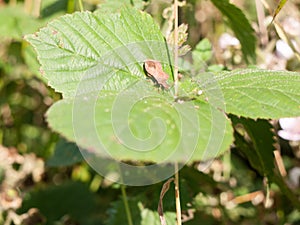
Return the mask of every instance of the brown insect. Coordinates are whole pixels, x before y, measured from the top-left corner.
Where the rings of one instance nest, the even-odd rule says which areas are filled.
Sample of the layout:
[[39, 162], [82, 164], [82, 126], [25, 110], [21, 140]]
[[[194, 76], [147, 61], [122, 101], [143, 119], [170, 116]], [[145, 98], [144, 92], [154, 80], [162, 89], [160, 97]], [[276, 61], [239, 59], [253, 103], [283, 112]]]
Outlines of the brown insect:
[[168, 74], [163, 71], [162, 66], [160, 62], [155, 60], [146, 60], [144, 63], [144, 69], [146, 73], [147, 77], [149, 77], [153, 82], [159, 86], [163, 87], [165, 89], [169, 89], [170, 86], [168, 85], [166, 81], [168, 80], [169, 76]]

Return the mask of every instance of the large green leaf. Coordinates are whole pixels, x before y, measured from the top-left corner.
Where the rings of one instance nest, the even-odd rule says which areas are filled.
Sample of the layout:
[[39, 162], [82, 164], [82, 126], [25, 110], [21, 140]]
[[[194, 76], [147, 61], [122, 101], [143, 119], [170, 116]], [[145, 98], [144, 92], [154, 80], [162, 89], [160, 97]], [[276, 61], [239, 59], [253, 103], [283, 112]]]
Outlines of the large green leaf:
[[[247, 69], [245, 70], [237, 70], [229, 72], [223, 72], [215, 75], [215, 77], [219, 85], [217, 89], [222, 91], [223, 97], [221, 100], [225, 102], [225, 106], [223, 110], [226, 112], [241, 116], [253, 118], [269, 118], [294, 117], [300, 115], [300, 94], [299, 90], [300, 86], [300, 74], [286, 71], [271, 71], [255, 69]], [[211, 89], [217, 88], [214, 85]]]
[[[149, 15], [131, 8], [123, 8], [120, 14], [102, 14], [85, 12], [64, 16], [54, 21], [34, 35], [30, 35], [26, 38], [36, 49], [45, 76], [53, 88], [62, 93], [63, 99], [52, 106], [47, 114], [47, 120], [50, 126], [69, 140], [75, 142], [83, 148], [82, 152], [84, 157], [92, 167], [104, 176], [114, 170], [123, 172], [122, 179], [117, 181], [132, 185], [145, 185], [165, 179], [174, 173], [174, 167], [167, 162], [179, 162], [183, 164], [195, 160], [203, 160], [217, 156], [226, 150], [233, 141], [232, 129], [229, 121], [221, 111], [204, 101], [182, 101], [174, 102], [173, 89], [163, 90], [156, 88], [151, 81], [146, 79], [143, 69], [143, 62], [148, 59], [154, 59], [162, 62], [164, 71], [171, 73], [170, 58], [171, 54], [158, 27]], [[145, 167], [130, 166], [120, 160], [139, 160], [158, 163]]]
[[[148, 14], [129, 8], [123, 8], [120, 14], [113, 14], [107, 15], [85, 12], [64, 16], [54, 21], [34, 35], [27, 36], [27, 40], [35, 47], [45, 76], [52, 87], [63, 94], [63, 100], [58, 102], [51, 107], [47, 114], [47, 120], [50, 126], [69, 140], [74, 141], [89, 152], [84, 156], [89, 160], [95, 159], [88, 154], [94, 153], [102, 158], [111, 158], [121, 160], [140, 160], [156, 162], [187, 162], [191, 160], [201, 160], [217, 156], [228, 148], [232, 141], [232, 129], [229, 121], [224, 114], [204, 101], [198, 101], [174, 102], [173, 90], [160, 90], [154, 87], [152, 82], [147, 80], [142, 66], [145, 59], [155, 59], [162, 62], [164, 70], [170, 72], [170, 53], [160, 32], [159, 28]], [[95, 161], [95, 166], [100, 165]]]
[[248, 20], [242, 11], [234, 5], [229, 2], [229, 0], [211, 0], [214, 5], [220, 10], [222, 14], [226, 17], [228, 24], [234, 32], [236, 36], [239, 40], [242, 46], [242, 51], [246, 62], [255, 63], [256, 58], [255, 49], [255, 45], [256, 39], [254, 33], [254, 31], [250, 24]]

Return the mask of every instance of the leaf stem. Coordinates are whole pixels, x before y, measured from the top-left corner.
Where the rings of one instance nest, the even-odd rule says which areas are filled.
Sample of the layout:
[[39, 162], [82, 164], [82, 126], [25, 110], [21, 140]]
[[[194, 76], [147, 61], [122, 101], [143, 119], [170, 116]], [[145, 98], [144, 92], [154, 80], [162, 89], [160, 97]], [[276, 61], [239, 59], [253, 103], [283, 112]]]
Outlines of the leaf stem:
[[174, 81], [175, 95], [175, 99], [178, 95], [178, 0], [174, 0]]
[[4, 138], [3, 140], [3, 138], [4, 134], [3, 136], [3, 132], [4, 131], [0, 130], [0, 145], [4, 144], [3, 143]]
[[181, 225], [182, 224], [181, 217], [181, 212], [180, 199], [179, 182], [179, 175], [178, 168], [178, 164], [176, 161], [175, 166], [175, 182], [174, 180], [175, 186], [175, 195], [176, 207], [176, 211], [177, 225]]
[[133, 225], [132, 218], [130, 210], [128, 203], [127, 195], [126, 193], [126, 189], [125, 185], [121, 185], [122, 198], [123, 200], [124, 205], [127, 218], [128, 222], [128, 225]]
[[80, 11], [81, 11], [85, 10], [83, 8], [82, 0], [78, 0], [79, 7]]

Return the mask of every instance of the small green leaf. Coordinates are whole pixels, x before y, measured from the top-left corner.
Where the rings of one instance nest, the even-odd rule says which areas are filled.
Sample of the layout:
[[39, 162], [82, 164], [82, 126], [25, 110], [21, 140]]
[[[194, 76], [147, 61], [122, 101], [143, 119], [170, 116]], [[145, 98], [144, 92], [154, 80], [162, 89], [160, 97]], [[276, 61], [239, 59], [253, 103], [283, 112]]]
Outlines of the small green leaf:
[[207, 38], [204, 38], [198, 43], [192, 53], [194, 65], [197, 67], [198, 65], [202, 65], [203, 63], [208, 61], [211, 59], [212, 55], [212, 46], [210, 42]]
[[245, 59], [247, 63], [255, 63], [256, 59], [255, 49], [256, 39], [253, 28], [251, 26], [248, 20], [242, 11], [234, 5], [229, 2], [229, 0], [211, 0], [212, 2], [221, 12], [228, 20], [227, 22], [239, 40], [242, 46], [242, 51]]
[[197, 44], [195, 48], [192, 52], [193, 66], [190, 70], [189, 74], [199, 73], [197, 72], [199, 71], [208, 70], [207, 64], [211, 58], [212, 56], [212, 46], [210, 42], [207, 38], [204, 38]]

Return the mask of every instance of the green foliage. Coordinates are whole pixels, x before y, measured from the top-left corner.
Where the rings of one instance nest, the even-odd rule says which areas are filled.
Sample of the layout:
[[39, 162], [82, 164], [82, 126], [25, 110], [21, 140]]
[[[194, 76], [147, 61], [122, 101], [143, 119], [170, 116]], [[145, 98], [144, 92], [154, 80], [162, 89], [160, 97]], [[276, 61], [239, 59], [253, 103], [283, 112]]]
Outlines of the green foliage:
[[274, 138], [274, 133], [270, 130], [272, 130], [272, 126], [265, 120], [260, 119], [255, 121], [251, 119], [241, 118], [232, 115], [230, 116], [234, 126], [236, 126], [235, 141], [236, 146], [248, 159], [253, 167], [263, 176], [270, 178], [272, 178], [274, 171], [274, 156], [273, 151], [275, 150], [273, 145], [275, 141]]
[[[55, 99], [60, 98], [40, 80], [44, 80], [39, 72], [39, 65], [36, 54], [31, 45], [23, 40], [24, 35], [36, 31], [47, 23], [47, 19], [34, 17], [28, 12], [30, 7], [20, 3], [16, 5], [12, 4], [5, 5], [0, 7], [0, 45], [1, 49], [0, 64], [0, 92], [1, 96], [0, 103], [1, 114], [0, 125], [0, 135], [1, 143], [6, 146], [14, 146], [21, 152], [33, 152], [40, 156], [49, 157], [57, 139], [55, 134], [46, 126], [43, 116], [49, 105]], [[61, 9], [56, 8], [57, 11], [48, 14], [48, 19], [51, 19], [58, 15]], [[55, 1], [43, 1], [41, 8], [42, 12], [50, 4]]]
[[298, 116], [300, 113], [299, 104], [300, 106], [300, 95], [298, 91], [300, 79], [299, 73], [295, 73], [283, 71], [273, 71], [253, 69], [246, 69], [244, 70], [239, 70], [228, 72], [222, 72], [216, 75], [216, 79], [222, 91], [226, 107], [225, 107], [224, 111], [235, 115], [253, 118], [264, 118], [266, 119], [271, 118], [278, 119], [276, 118]]
[[51, 90], [47, 90], [46, 85], [42, 83], [32, 74], [27, 66], [24, 62], [23, 53], [24, 48], [21, 42], [4, 42], [1, 44], [7, 44], [3, 48], [7, 53], [7, 57], [2, 59], [0, 65], [0, 107], [2, 111], [1, 114], [2, 117], [0, 121], [2, 143], [7, 146], [15, 146], [22, 152], [34, 152], [40, 156], [48, 156], [50, 153], [52, 142], [56, 140], [52, 132], [47, 128], [43, 118], [44, 114], [48, 107], [48, 103], [52, 101], [51, 96], [55, 96]]
[[[86, 164], [82, 164], [81, 151], [89, 156], [88, 163], [96, 157], [104, 158], [109, 155], [116, 159], [143, 166], [153, 162], [159, 162], [171, 155], [167, 162], [190, 162], [180, 170], [181, 201], [184, 217], [192, 215], [185, 224], [238, 224], [297, 223], [300, 217], [295, 208], [300, 209], [298, 197], [274, 168], [273, 144], [276, 143], [274, 127], [265, 119], [300, 116], [299, 73], [254, 69], [223, 71], [228, 65], [215, 58], [216, 40], [202, 39], [188, 57], [179, 59], [184, 75], [180, 82], [178, 99], [174, 101], [172, 46], [168, 46], [158, 26], [149, 14], [138, 11], [149, 4], [147, 11], [162, 19], [162, 6], [155, 2], [137, 0], [129, 1], [103, 1], [97, 6], [91, 1], [84, 1], [84, 7], [99, 8], [93, 12], [78, 12], [52, 20], [56, 15], [74, 12], [76, 4], [72, 1], [60, 1], [48, 0], [42, 2], [40, 17], [35, 18], [24, 11], [22, 4], [15, 6], [4, 5], [0, 10], [0, 34], [1, 43], [0, 60], [0, 137], [3, 145], [16, 147], [20, 153], [32, 152], [43, 158], [47, 166], [42, 177], [36, 178], [34, 174], [22, 177], [15, 187], [7, 186], [8, 174], [4, 163], [10, 163], [14, 173], [18, 173], [19, 161], [22, 155], [10, 155], [8, 160], [0, 160], [1, 194], [1, 204], [8, 188], [17, 189], [23, 199], [22, 207], [16, 213], [25, 217], [34, 206], [47, 220], [47, 224], [127, 224], [127, 219], [118, 184], [111, 184], [108, 178], [115, 175], [111, 168], [103, 179]], [[255, 63], [255, 36], [249, 22], [241, 10], [226, 0], [212, 0], [241, 43], [243, 55], [247, 63]], [[156, 210], [162, 183], [149, 186], [126, 188], [134, 224], [160, 224]], [[254, 205], [249, 202], [233, 205], [235, 197], [265, 189], [261, 176], [265, 176], [274, 184], [269, 187], [276, 203], [266, 210], [262, 204]], [[167, 83], [171, 86], [168, 90], [157, 87], [146, 76], [142, 65], [146, 59], [155, 59], [162, 63], [163, 70], [170, 75]], [[174, 224], [175, 219], [173, 186], [164, 197], [164, 212], [168, 224]], [[195, 0], [182, 9], [182, 20], [190, 24], [197, 22], [186, 20], [185, 12], [194, 19], [199, 1]], [[130, 142], [138, 149], [148, 146], [153, 151], [140, 153], [122, 144]], [[204, 34], [199, 34], [199, 27], [189, 27], [190, 34], [197, 40]], [[0, 207], [0, 223], [6, 223], [8, 211]], [[197, 162], [218, 156], [217, 160], [208, 165]], [[280, 1], [274, 16], [278, 13], [286, 1]], [[22, 39], [22, 35], [39, 31], [26, 37], [27, 43]], [[42, 117], [51, 104], [46, 116], [47, 125]], [[68, 139], [59, 139], [53, 131]], [[288, 156], [291, 165], [295, 164], [292, 157]], [[206, 173], [198, 172], [204, 165]], [[96, 161], [100, 166], [107, 161]], [[70, 180], [82, 180], [83, 184]], [[51, 88], [63, 95], [55, 94]], [[38, 31], [47, 22], [47, 26]], [[231, 153], [225, 153], [230, 147]]]
[[34, 207], [39, 209], [42, 215], [46, 216], [47, 220], [47, 224], [54, 224], [55, 221], [59, 221], [63, 216], [68, 215], [77, 222], [87, 224], [91, 224], [100, 223], [99, 219], [95, 216], [96, 210], [96, 205], [95, 198], [94, 194], [90, 192], [85, 184], [73, 182], [69, 182], [64, 184], [55, 186], [51, 186], [30, 192], [27, 195], [21, 209], [20, 208], [19, 213], [25, 212], [29, 209]]
[[293, 193], [289, 189], [281, 176], [275, 173], [274, 162], [274, 149], [275, 139], [274, 134], [272, 130], [273, 128], [268, 121], [259, 119], [256, 121], [249, 119], [243, 118], [239, 118], [235, 116], [231, 115], [231, 119], [233, 123], [236, 127], [235, 136], [235, 143], [237, 148], [249, 161], [252, 167], [256, 170], [263, 176], [267, 177], [269, 184], [274, 182], [279, 186], [281, 190], [294, 205], [295, 207], [299, 209], [300, 205], [299, 201], [295, 201]]
[[[62, 14], [66, 7], [66, 0], [57, 1], [51, 0], [42, 1], [41, 9], [41, 13], [43, 18], [36, 18], [32, 15], [31, 15], [26, 11], [30, 11], [33, 6], [29, 4], [27, 7], [22, 4], [18, 4], [14, 6], [8, 6], [0, 8], [0, 21], [3, 21], [0, 26], [0, 38], [12, 38], [16, 40], [21, 41], [24, 35], [35, 32], [47, 23], [48, 19], [52, 19]], [[46, 19], [43, 17], [49, 17]]]
[[242, 46], [242, 51], [246, 62], [254, 64], [256, 60], [255, 48], [256, 40], [254, 33], [254, 31], [249, 22], [242, 11], [234, 5], [229, 2], [229, 0], [211, 0], [214, 5], [220, 10], [222, 14], [226, 17], [228, 24], [234, 32], [236, 36], [239, 40]]
[[21, 40], [23, 35], [34, 32], [39, 28], [45, 24], [45, 22], [40, 20], [37, 20], [31, 16], [25, 13], [23, 8], [22, 5], [18, 5], [20, 6], [0, 8], [0, 19], [1, 21], [5, 21], [5, 23], [1, 24], [0, 29], [0, 37], [7, 37], [16, 39]]
[[[116, 14], [110, 18], [102, 15], [87, 13], [78, 13], [71, 16], [66, 16], [50, 24], [36, 35], [26, 37], [35, 47], [38, 52], [42, 68], [52, 87], [62, 92], [64, 99], [53, 106], [46, 116], [51, 127], [65, 136], [68, 140], [75, 141], [83, 148], [96, 150], [99, 155], [104, 157], [107, 150], [114, 158], [122, 159], [141, 160], [158, 162], [172, 153], [177, 144], [181, 145], [170, 161], [180, 161], [189, 159], [196, 160], [209, 158], [203, 153], [207, 150], [209, 157], [213, 157], [227, 149], [232, 140], [232, 133], [229, 122], [223, 114], [203, 101], [194, 102], [202, 110], [196, 110], [189, 101], [182, 104], [174, 104], [172, 93], [166, 92], [162, 94], [152, 87], [151, 83], [147, 82], [141, 64], [148, 58], [161, 60], [168, 58], [167, 52], [162, 49], [165, 45], [162, 35], [153, 20], [148, 15], [129, 8], [124, 8], [120, 15]], [[131, 135], [145, 140], [151, 133], [151, 138], [144, 142], [137, 141], [133, 144], [139, 148], [146, 146], [156, 146], [152, 151], [139, 154], [128, 150], [132, 149], [115, 141], [115, 126], [122, 131], [119, 135], [125, 140], [130, 140]], [[171, 121], [167, 124], [166, 131], [157, 120], [151, 130], [145, 129], [149, 121], [153, 120], [158, 114], [163, 121]], [[222, 140], [218, 143], [219, 149], [214, 150], [209, 130], [215, 131], [214, 140]], [[98, 138], [90, 127], [94, 122], [100, 135], [103, 146], [98, 144]], [[127, 119], [135, 122], [130, 125], [129, 131], [126, 127], [121, 129]], [[211, 117], [218, 117], [219, 123], [212, 124]], [[95, 115], [88, 116], [87, 113], [94, 111], [88, 107], [95, 107]], [[91, 96], [100, 91], [97, 101]], [[130, 117], [122, 113], [131, 110]], [[114, 66], [105, 65], [114, 60]], [[139, 98], [146, 98], [147, 102], [141, 102]], [[195, 127], [197, 123], [201, 124], [202, 129]], [[133, 111], [129, 108], [136, 101]], [[91, 122], [87, 122], [86, 118], [94, 118]], [[111, 116], [111, 112], [116, 113], [113, 119]], [[104, 42], [109, 37], [111, 43]], [[78, 28], [82, 33], [73, 31]], [[167, 140], [158, 145], [162, 141], [162, 137]], [[117, 106], [118, 110], [110, 111]], [[81, 132], [76, 134], [77, 127]], [[181, 134], [181, 129], [187, 130]], [[85, 38], [80, 34], [86, 33]], [[183, 129], [178, 122], [183, 124]], [[160, 52], [154, 50], [160, 48]], [[71, 43], [77, 42], [76, 46]], [[104, 32], [94, 32], [100, 30]], [[69, 116], [73, 114], [73, 119]], [[189, 127], [194, 127], [192, 131]], [[76, 121], [74, 126], [74, 117]]]
[[[129, 8], [124, 8], [120, 15], [115, 13], [111, 18], [97, 14], [79, 13], [55, 21], [35, 35], [26, 37], [36, 48], [45, 75], [55, 89], [62, 92], [64, 100], [54, 105], [47, 115], [48, 121], [51, 127], [65, 136], [68, 140], [75, 141], [84, 148], [96, 150], [100, 156], [105, 157], [107, 149], [114, 158], [122, 159], [160, 161], [162, 154], [168, 156], [177, 144], [180, 136], [188, 145], [184, 148], [180, 148], [171, 161], [185, 160], [187, 154], [194, 160], [201, 160], [213, 157], [227, 149], [232, 139], [230, 126], [227, 120], [216, 108], [220, 108], [228, 113], [255, 118], [278, 118], [286, 116], [297, 116], [299, 112], [299, 94], [297, 90], [300, 75], [286, 72], [275, 72], [259, 70], [244, 70], [215, 74], [201, 74], [197, 77], [197, 81], [200, 85], [199, 90], [203, 89], [209, 104], [202, 100], [180, 104], [173, 104], [172, 92], [159, 93], [146, 82], [141, 63], [148, 58], [155, 58], [161, 61], [169, 55], [165, 51], [161, 51], [155, 55], [155, 48], [160, 48], [164, 46], [164, 41], [158, 28], [150, 17]], [[148, 142], [135, 142], [134, 146], [158, 146], [149, 153], [138, 154], [130, 151], [130, 147], [125, 146], [114, 140], [115, 134], [115, 127], [123, 127], [122, 121], [136, 121], [128, 128], [124, 127], [119, 135], [122, 141], [130, 140], [131, 136], [144, 139], [153, 134]], [[158, 145], [166, 130], [158, 124], [151, 130], [144, 129], [149, 121], [156, 117], [157, 112], [164, 121], [171, 120], [165, 129], [169, 131], [162, 145]], [[175, 121], [180, 121], [190, 127], [200, 121], [201, 129], [196, 136], [196, 141], [190, 140], [188, 132], [180, 134], [180, 125]], [[209, 51], [209, 43], [201, 42], [193, 53], [195, 64], [201, 59], [201, 50], [206, 44]], [[102, 135], [101, 141], [103, 145], [97, 145], [98, 138], [90, 128], [94, 122], [98, 133]], [[124, 110], [132, 105], [135, 101], [139, 102], [131, 112], [130, 116], [122, 115]], [[209, 146], [211, 142], [216, 149], [215, 140], [221, 140], [218, 152]], [[177, 110], [190, 114], [186, 117], [177, 116]], [[193, 149], [196, 144], [195, 154], [186, 152], [188, 146]], [[118, 101], [119, 112], [111, 111], [115, 106]], [[95, 118], [91, 124], [87, 123], [86, 117]], [[140, 102], [141, 97], [147, 97], [147, 102]], [[104, 42], [104, 37], [109, 37], [110, 43]], [[193, 111], [194, 104], [201, 110]], [[95, 115], [90, 107], [95, 107]], [[213, 124], [213, 119], [221, 121]], [[81, 33], [79, 31], [74, 33], [74, 29], [80, 29]], [[111, 59], [115, 63], [110, 67]], [[200, 130], [195, 127], [192, 132]], [[95, 92], [97, 96], [97, 100], [93, 96]], [[69, 117], [73, 112], [73, 120]], [[111, 113], [116, 113], [113, 119]], [[104, 32], [97, 33], [96, 29]], [[179, 129], [172, 130], [173, 126]], [[159, 110], [161, 106], [164, 113]], [[129, 61], [124, 61], [129, 56]], [[187, 89], [186, 94], [191, 94]], [[187, 83], [191, 87], [195, 85]], [[148, 108], [146, 114], [144, 108]], [[121, 92], [122, 98], [118, 97]], [[133, 29], [132, 24], [136, 24]], [[207, 55], [204, 59], [208, 60]], [[100, 57], [104, 55], [105, 59]]]
[[57, 142], [54, 153], [50, 159], [48, 159], [47, 164], [49, 166], [55, 167], [62, 166], [67, 166], [72, 165], [76, 163], [84, 161], [83, 160], [83, 158], [76, 144], [68, 142], [63, 139], [61, 139]]
[[[128, 201], [131, 212], [132, 212], [133, 224], [140, 225], [146, 225], [151, 224], [156, 225], [160, 225], [160, 221], [157, 212], [146, 208], [145, 209], [142, 203], [142, 202], [137, 199], [131, 199]], [[106, 222], [107, 225], [111, 225], [126, 224], [127, 220], [123, 202], [119, 200], [119, 201], [114, 202], [109, 210], [108, 209], [109, 218]], [[166, 212], [165, 216], [167, 224], [173, 224], [176, 218], [175, 213], [173, 212]]]
[[193, 62], [194, 67], [196, 71], [203, 69], [204, 65], [202, 64], [207, 63], [211, 59], [212, 55], [212, 46], [209, 40], [205, 38], [206, 39], [203, 39], [197, 44], [195, 48], [192, 52]]
[[[216, 156], [226, 150], [232, 140], [231, 130], [228, 121], [218, 109], [218, 107], [228, 113], [255, 118], [278, 118], [286, 116], [297, 116], [299, 112], [299, 94], [297, 90], [300, 75], [286, 72], [275, 72], [259, 70], [244, 70], [215, 74], [200, 74], [197, 78], [196, 83], [200, 84], [199, 90], [203, 89], [209, 104], [200, 99], [192, 102], [188, 101], [179, 104], [173, 103], [172, 92], [159, 93], [146, 82], [141, 63], [145, 60], [154, 58], [162, 61], [168, 57], [168, 48], [163, 51], [164, 41], [158, 28], [150, 16], [127, 7], [122, 10], [120, 14], [113, 14], [109, 17], [98, 14], [82, 13], [65, 16], [51, 23], [36, 35], [27, 36], [27, 40], [31, 42], [38, 52], [40, 62], [43, 70], [52, 87], [62, 92], [64, 100], [54, 105], [48, 113], [47, 118], [50, 126], [71, 141], [76, 141], [82, 148], [96, 150], [100, 156], [106, 157], [106, 150], [115, 158], [120, 159], [141, 160], [159, 162], [161, 158], [171, 154], [176, 145], [180, 145], [179, 149], [169, 161], [179, 161], [186, 160], [187, 155], [191, 160], [201, 160]], [[198, 45], [193, 53], [193, 57], [196, 64], [203, 60], [208, 60], [210, 56], [204, 56], [201, 52], [204, 48], [210, 53], [209, 42], [204, 41]], [[131, 141], [133, 145], [139, 149], [145, 146], [154, 146], [151, 152], [140, 154], [130, 151], [131, 147], [122, 144], [116, 139], [121, 137], [121, 142]], [[169, 121], [166, 128], [168, 135], [164, 137], [167, 141], [161, 142], [166, 130], [158, 122], [149, 130], [143, 128], [159, 114], [162, 120]], [[95, 132], [101, 134], [101, 145], [98, 144], [98, 138], [91, 126], [97, 127]], [[144, 142], [132, 140], [132, 136], [141, 139], [147, 139], [151, 133], [151, 138]], [[180, 120], [185, 131], [181, 133], [181, 126], [176, 122]], [[188, 139], [189, 135], [188, 130], [193, 132], [193, 139]], [[195, 126], [198, 120], [201, 125], [201, 131]], [[195, 153], [188, 153], [186, 149], [196, 149]], [[122, 121], [131, 121], [128, 128]], [[147, 98], [147, 102], [141, 102], [139, 98]], [[115, 133], [115, 127], [121, 130], [119, 134]], [[131, 111], [129, 117], [123, 111]], [[85, 118], [95, 118], [88, 122]], [[222, 141], [216, 145], [216, 139]], [[193, 109], [196, 105], [200, 110]], [[189, 116], [183, 117], [182, 112]], [[186, 85], [193, 87], [193, 83]], [[186, 94], [191, 94], [187, 89]], [[134, 104], [134, 109], [129, 108]], [[194, 127], [191, 131], [188, 127]], [[160, 52], [154, 50], [159, 48]], [[105, 41], [109, 37], [109, 42]], [[112, 119], [111, 114], [115, 115]]]

